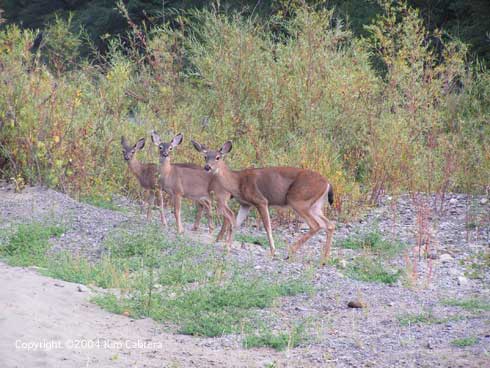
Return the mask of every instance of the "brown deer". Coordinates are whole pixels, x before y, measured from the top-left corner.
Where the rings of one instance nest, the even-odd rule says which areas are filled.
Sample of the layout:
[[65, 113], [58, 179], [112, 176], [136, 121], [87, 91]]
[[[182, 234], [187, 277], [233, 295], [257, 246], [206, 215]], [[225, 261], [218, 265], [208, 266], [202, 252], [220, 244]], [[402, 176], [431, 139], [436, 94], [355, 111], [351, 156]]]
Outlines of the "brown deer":
[[[207, 172], [200, 167], [196, 169], [192, 167], [184, 167], [171, 164], [170, 153], [174, 148], [181, 144], [183, 137], [182, 133], [177, 134], [170, 143], [162, 142], [159, 136], [156, 132], [152, 132], [151, 137], [154, 144], [158, 146], [160, 156], [159, 177], [159, 186], [172, 197], [174, 202], [174, 212], [176, 220], [178, 234], [183, 232], [180, 213], [181, 209], [181, 201], [182, 197], [194, 200], [205, 201], [210, 203], [212, 192], [216, 197], [218, 210], [223, 216], [223, 224], [216, 241], [221, 240], [227, 231], [229, 236], [225, 239], [229, 246], [232, 240], [232, 225], [234, 222], [234, 215], [227, 203], [230, 198], [230, 193], [225, 190], [211, 173]], [[209, 216], [211, 206], [207, 209]]]
[[325, 178], [318, 173], [308, 169], [285, 167], [252, 168], [239, 171], [230, 170], [223, 159], [232, 150], [232, 141], [227, 141], [218, 151], [208, 150], [204, 146], [192, 140], [195, 149], [204, 155], [205, 161], [205, 170], [212, 173], [223, 187], [240, 203], [240, 208], [236, 222], [236, 226], [240, 225], [246, 217], [252, 206], [256, 207], [262, 219], [269, 240], [271, 256], [274, 256], [275, 249], [268, 206], [291, 207], [300, 217], [304, 219], [310, 228], [308, 232], [296, 241], [289, 250], [289, 254], [294, 254], [301, 246], [321, 229], [326, 229], [326, 240], [323, 255], [323, 261], [329, 258], [333, 233], [335, 228], [334, 223], [329, 221], [323, 213], [323, 207], [326, 196], [329, 203], [333, 204], [333, 188]]
[[[144, 203], [147, 207], [147, 220], [150, 220], [151, 216], [151, 209], [156, 194], [158, 198], [161, 221], [163, 225], [167, 226], [167, 223], [164, 212], [163, 199], [163, 194], [158, 182], [158, 165], [151, 163], [141, 163], [136, 157], [137, 152], [144, 148], [145, 142], [145, 138], [140, 138], [134, 146], [129, 145], [125, 137], [121, 137], [121, 144], [123, 148], [123, 156], [128, 165], [129, 170], [137, 179], [144, 192]], [[210, 208], [210, 203], [197, 202], [197, 212], [194, 227], [194, 231], [198, 228], [202, 214], [203, 209], [207, 207]], [[190, 167], [197, 169], [201, 169], [200, 166], [193, 164], [175, 164], [179, 166]], [[209, 222], [210, 232], [214, 229], [211, 218], [210, 216]]]

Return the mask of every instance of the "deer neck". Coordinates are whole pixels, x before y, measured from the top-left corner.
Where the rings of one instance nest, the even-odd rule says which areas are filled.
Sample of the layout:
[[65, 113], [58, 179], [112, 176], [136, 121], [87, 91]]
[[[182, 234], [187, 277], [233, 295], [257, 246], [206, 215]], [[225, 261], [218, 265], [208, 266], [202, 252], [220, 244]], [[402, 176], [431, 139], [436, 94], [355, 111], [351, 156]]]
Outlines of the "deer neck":
[[164, 178], [169, 176], [171, 172], [172, 168], [171, 162], [169, 156], [165, 157], [161, 157], [160, 160], [160, 165], [159, 169], [160, 173], [160, 177]]
[[143, 170], [143, 166], [140, 161], [136, 159], [137, 158], [133, 156], [128, 162], [128, 166], [130, 171], [138, 178], [139, 178], [142, 176]]
[[227, 166], [224, 162], [220, 165], [218, 173], [216, 175], [221, 185], [236, 198], [240, 198], [239, 181], [239, 173], [231, 170]]

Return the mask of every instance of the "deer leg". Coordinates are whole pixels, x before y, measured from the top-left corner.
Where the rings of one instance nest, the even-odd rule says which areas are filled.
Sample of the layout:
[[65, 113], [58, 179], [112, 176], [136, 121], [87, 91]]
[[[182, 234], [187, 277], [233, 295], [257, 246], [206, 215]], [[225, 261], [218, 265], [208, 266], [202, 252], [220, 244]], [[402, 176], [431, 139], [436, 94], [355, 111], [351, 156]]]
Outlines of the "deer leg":
[[240, 205], [239, 213], [238, 214], [236, 220], [236, 227], [239, 228], [240, 228], [243, 222], [247, 217], [247, 216], [251, 209], [251, 206], [244, 205]]
[[155, 194], [154, 190], [149, 190], [148, 192], [149, 194], [147, 212], [147, 220], [150, 221], [152, 217], [152, 211], [154, 203], [155, 198]]
[[201, 218], [202, 217], [203, 205], [201, 201], [196, 201], [197, 212], [193, 228], [194, 231], [198, 230]]
[[179, 234], [183, 233], [183, 229], [181, 221], [181, 196], [178, 194], [174, 194], [174, 208], [176, 221], [177, 227], [177, 231]]
[[322, 258], [322, 263], [323, 263], [330, 258], [331, 246], [333, 235], [335, 229], [335, 225], [334, 222], [328, 220], [326, 216], [323, 214], [321, 210], [318, 214], [318, 218], [319, 216], [323, 221], [325, 225], [326, 233], [326, 241]]
[[264, 226], [265, 230], [266, 230], [269, 242], [271, 256], [274, 256], [275, 252], [275, 247], [273, 238], [269, 212], [267, 203], [265, 204], [261, 204], [257, 205], [257, 208], [262, 219]]
[[159, 203], [159, 207], [161, 223], [166, 227], [168, 225], [167, 222], [164, 211], [164, 209], [163, 194], [161, 190], [157, 190], [157, 192]]
[[212, 213], [212, 204], [210, 200], [203, 201], [206, 203], [205, 209], [207, 214], [208, 219], [208, 223], [209, 231], [211, 234], [214, 230], [214, 225]]
[[223, 223], [220, 231], [216, 239], [216, 243], [223, 239], [224, 236], [228, 230], [228, 227], [231, 226], [229, 220], [228, 221], [229, 213], [226, 209], [225, 207], [227, 207], [226, 199], [221, 198], [217, 196], [217, 204], [218, 212], [223, 218]]
[[[291, 206], [298, 214], [301, 217], [305, 220], [310, 228], [310, 230], [294, 243], [290, 248], [290, 254], [296, 253], [298, 249], [321, 229], [321, 227], [314, 215], [311, 212], [311, 207], [306, 210], [302, 208], [295, 204], [291, 204]], [[323, 225], [323, 223], [320, 224]]]

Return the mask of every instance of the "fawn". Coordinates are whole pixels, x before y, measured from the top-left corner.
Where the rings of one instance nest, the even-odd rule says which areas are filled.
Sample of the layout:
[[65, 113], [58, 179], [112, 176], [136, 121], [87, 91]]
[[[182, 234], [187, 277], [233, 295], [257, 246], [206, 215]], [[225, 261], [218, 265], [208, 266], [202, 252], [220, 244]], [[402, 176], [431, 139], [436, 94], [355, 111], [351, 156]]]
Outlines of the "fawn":
[[[137, 179], [140, 185], [144, 190], [144, 202], [147, 206], [147, 220], [150, 220], [151, 216], [151, 208], [153, 204], [155, 195], [155, 192], [158, 198], [161, 221], [163, 225], [167, 226], [167, 221], [164, 213], [163, 198], [163, 194], [158, 182], [158, 165], [151, 163], [141, 163], [136, 157], [137, 152], [144, 148], [145, 142], [145, 138], [140, 138], [134, 146], [129, 145], [125, 137], [121, 137], [121, 144], [123, 148], [123, 156], [128, 165], [129, 170]], [[197, 231], [202, 214], [203, 209], [212, 207], [210, 201], [204, 202], [199, 201], [196, 203], [197, 207], [197, 212], [195, 222], [193, 228]], [[186, 167], [192, 167], [196, 169], [201, 169], [200, 166], [193, 164], [177, 164], [175, 165]], [[209, 223], [210, 231], [214, 230], [211, 217], [209, 217]]]
[[236, 221], [237, 227], [243, 222], [252, 206], [256, 207], [262, 219], [269, 241], [271, 255], [274, 256], [275, 249], [268, 206], [291, 207], [308, 225], [311, 229], [295, 242], [290, 248], [288, 257], [294, 253], [308, 240], [322, 228], [326, 230], [326, 240], [323, 253], [323, 261], [329, 258], [333, 233], [335, 228], [334, 223], [329, 221], [323, 213], [323, 207], [326, 196], [329, 203], [333, 205], [333, 189], [330, 183], [320, 174], [313, 170], [289, 167], [277, 167], [253, 168], [236, 171], [230, 170], [223, 159], [232, 150], [232, 142], [228, 141], [217, 151], [209, 150], [198, 142], [192, 141], [194, 148], [205, 156], [205, 170], [212, 173], [223, 187], [240, 203], [240, 209]]
[[221, 240], [227, 231], [228, 233], [226, 240], [228, 244], [231, 244], [232, 238], [232, 225], [234, 222], [234, 215], [227, 203], [230, 198], [230, 193], [226, 191], [212, 175], [201, 168], [185, 167], [171, 164], [170, 153], [174, 148], [181, 144], [183, 137], [182, 133], [177, 134], [169, 143], [161, 142], [159, 135], [153, 131], [151, 135], [153, 143], [159, 148], [160, 159], [159, 174], [159, 186], [173, 198], [174, 206], [174, 212], [176, 220], [178, 233], [182, 233], [183, 229], [181, 221], [181, 201], [182, 197], [206, 202], [210, 203], [212, 192], [216, 197], [219, 213], [223, 215], [223, 224], [220, 232], [217, 237], [216, 241]]

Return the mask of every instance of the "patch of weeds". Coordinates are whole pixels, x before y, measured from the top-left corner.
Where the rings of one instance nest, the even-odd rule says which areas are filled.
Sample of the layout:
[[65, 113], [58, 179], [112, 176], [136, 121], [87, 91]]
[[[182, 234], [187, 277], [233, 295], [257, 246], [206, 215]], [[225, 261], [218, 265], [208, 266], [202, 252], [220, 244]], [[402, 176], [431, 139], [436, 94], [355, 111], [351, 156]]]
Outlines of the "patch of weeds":
[[99, 194], [89, 194], [91, 195], [84, 196], [80, 198], [80, 201], [91, 205], [97, 207], [110, 210], [124, 212], [124, 209], [118, 206], [114, 203], [112, 198], [110, 197]]
[[466, 310], [477, 311], [490, 311], [490, 301], [474, 298], [467, 299], [448, 299], [443, 301], [444, 305], [461, 307]]
[[473, 279], [483, 279], [490, 271], [490, 250], [485, 250], [469, 257], [464, 261], [460, 262], [468, 269], [465, 273], [466, 276]]
[[[269, 245], [268, 238], [264, 235], [255, 235], [243, 233], [236, 233], [234, 237], [235, 240], [243, 243], [247, 243], [260, 245], [264, 248], [268, 249]], [[277, 235], [273, 235], [275, 242], [276, 248], [286, 248], [286, 244], [281, 237]]]
[[391, 241], [384, 238], [380, 232], [376, 231], [372, 231], [372, 232], [360, 235], [358, 234], [345, 239], [339, 243], [339, 247], [348, 249], [361, 250], [365, 250], [373, 254], [388, 257], [393, 257], [400, 253], [405, 247], [405, 245], [399, 242]]
[[83, 284], [92, 284], [104, 288], [126, 287], [128, 280], [128, 270], [126, 266], [119, 262], [115, 262], [108, 257], [104, 257], [97, 262], [92, 264], [83, 258], [72, 256], [70, 253], [64, 252], [56, 255], [47, 261], [47, 268], [43, 273], [49, 276], [71, 282]]
[[403, 274], [401, 270], [394, 271], [386, 269], [386, 266], [381, 261], [372, 259], [367, 257], [358, 257], [354, 259], [355, 260], [347, 265], [344, 272], [350, 277], [357, 280], [369, 282], [376, 282], [388, 284], [395, 284]]
[[278, 351], [294, 348], [307, 341], [304, 324], [302, 323], [292, 327], [289, 332], [282, 332], [276, 333], [269, 330], [263, 330], [256, 334], [250, 334], [244, 337], [242, 344], [246, 348], [267, 347], [272, 348]]
[[466, 347], [474, 345], [478, 343], [479, 341], [480, 340], [476, 337], [467, 337], [465, 338], [455, 339], [451, 341], [451, 343], [453, 346], [462, 347]]
[[417, 325], [422, 324], [441, 324], [462, 319], [464, 317], [458, 316], [453, 316], [445, 318], [439, 318], [433, 315], [434, 314], [430, 311], [426, 312], [415, 314], [409, 314], [409, 313], [397, 316], [399, 322], [401, 326]]
[[144, 289], [133, 290], [130, 295], [117, 299], [113, 296], [107, 295], [95, 300], [100, 306], [112, 310], [123, 310], [136, 317], [148, 316], [156, 320], [172, 322], [178, 326], [178, 332], [185, 334], [213, 337], [225, 334], [240, 332], [244, 327], [249, 324], [254, 315], [254, 310], [270, 307], [277, 297], [293, 295], [311, 290], [310, 286], [300, 280], [293, 280], [280, 283], [273, 283], [261, 278], [251, 280], [235, 276], [221, 282], [209, 282], [195, 288], [175, 287], [154, 293], [151, 298], [151, 308], [147, 308], [149, 301], [148, 295]]
[[61, 236], [65, 231], [64, 227], [56, 225], [49, 225], [41, 223], [31, 223], [29, 224], [21, 224], [16, 229], [7, 239], [5, 247], [0, 247], [0, 255], [4, 256], [6, 260], [10, 265], [17, 266], [37, 266], [44, 267], [47, 260], [46, 252], [50, 249], [49, 239]]

